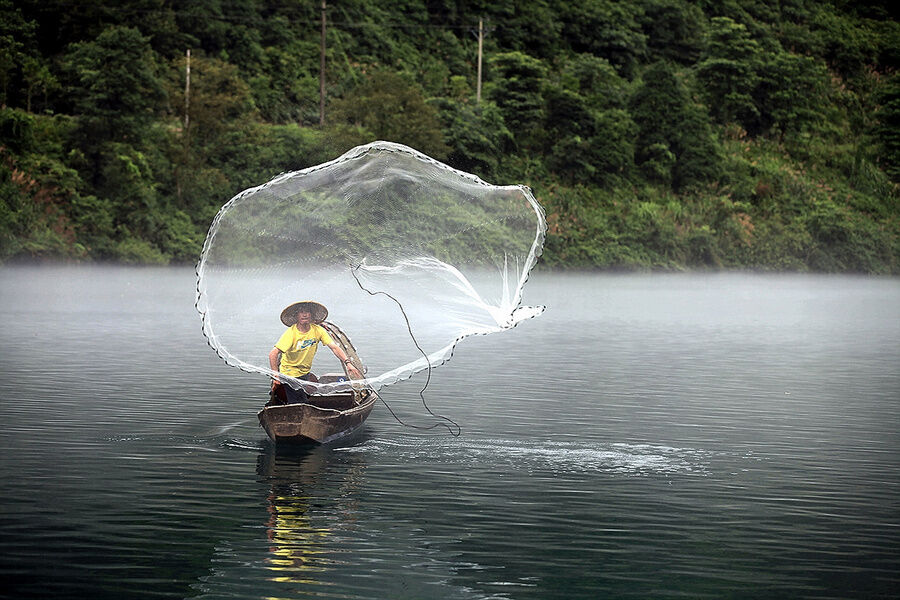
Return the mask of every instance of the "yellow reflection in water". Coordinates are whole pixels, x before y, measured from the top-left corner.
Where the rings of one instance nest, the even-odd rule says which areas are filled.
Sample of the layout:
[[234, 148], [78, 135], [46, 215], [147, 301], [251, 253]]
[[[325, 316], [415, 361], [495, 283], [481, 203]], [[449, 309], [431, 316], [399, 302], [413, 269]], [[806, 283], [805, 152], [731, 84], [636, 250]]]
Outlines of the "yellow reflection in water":
[[[319, 448], [307, 454], [282, 456], [275, 452], [261, 455], [258, 464], [258, 474], [269, 480], [270, 488], [267, 498], [268, 519], [266, 523], [267, 536], [270, 542], [269, 555], [265, 560], [267, 568], [273, 573], [269, 581], [303, 584], [326, 585], [320, 574], [336, 566], [333, 529], [351, 526], [356, 521], [358, 508], [357, 490], [363, 465], [359, 459], [336, 461], [333, 452]], [[340, 518], [326, 521], [332, 526], [322, 527], [323, 511]]]
[[313, 573], [326, 571], [329, 562], [323, 544], [330, 532], [328, 528], [314, 527], [310, 524], [308, 513], [310, 499], [306, 496], [281, 495], [273, 492], [268, 496], [270, 518], [267, 524], [268, 537], [272, 544], [270, 548], [271, 556], [267, 558], [268, 568], [278, 574], [270, 580], [297, 583], [318, 583], [309, 577]]

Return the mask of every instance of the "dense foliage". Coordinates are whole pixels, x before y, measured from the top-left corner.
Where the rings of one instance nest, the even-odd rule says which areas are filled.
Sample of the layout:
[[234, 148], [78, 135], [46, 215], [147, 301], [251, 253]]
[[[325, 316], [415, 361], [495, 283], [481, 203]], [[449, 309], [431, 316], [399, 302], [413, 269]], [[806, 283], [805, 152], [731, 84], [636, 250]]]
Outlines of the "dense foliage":
[[[330, 0], [327, 9], [326, 124], [319, 117], [320, 0], [285, 2], [270, 0], [0, 0], [0, 261], [27, 258], [97, 259], [141, 263], [193, 262], [214, 214], [229, 197], [276, 174], [328, 161], [356, 144], [382, 139], [404, 143], [495, 183], [528, 183], [545, 207], [550, 225], [544, 263], [555, 266], [618, 268], [745, 268], [900, 273], [900, 29], [886, 1], [802, 0], [585, 0], [579, 3], [560, 0]], [[480, 102], [476, 97], [478, 19], [484, 22], [484, 79]], [[186, 87], [186, 50], [191, 49], [189, 91]]]

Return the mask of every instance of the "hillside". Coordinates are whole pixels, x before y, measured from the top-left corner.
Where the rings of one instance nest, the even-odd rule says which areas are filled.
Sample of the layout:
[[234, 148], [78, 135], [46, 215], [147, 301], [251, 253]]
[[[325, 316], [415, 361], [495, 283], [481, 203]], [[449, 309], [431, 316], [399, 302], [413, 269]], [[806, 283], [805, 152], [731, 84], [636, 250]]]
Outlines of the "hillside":
[[[98, 260], [150, 264], [195, 262], [212, 217], [228, 198], [281, 172], [322, 163], [358, 144], [380, 139], [403, 143], [494, 183], [527, 183], [546, 209], [550, 227], [543, 264], [550, 267], [636, 269], [726, 268], [898, 274], [900, 265], [900, 29], [885, 1], [637, 0], [633, 2], [538, 0], [329, 1], [325, 9], [325, 112], [320, 112], [321, 1], [207, 0], [123, 0], [110, 7], [102, 0], [0, 0], [0, 260]], [[483, 41], [483, 77], [477, 81], [479, 34]]]

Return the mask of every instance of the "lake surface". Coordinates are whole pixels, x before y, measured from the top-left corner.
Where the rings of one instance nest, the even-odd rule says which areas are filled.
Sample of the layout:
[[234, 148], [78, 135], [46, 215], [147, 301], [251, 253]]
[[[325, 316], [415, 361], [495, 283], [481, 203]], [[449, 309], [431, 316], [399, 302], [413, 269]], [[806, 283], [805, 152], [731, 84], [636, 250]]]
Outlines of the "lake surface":
[[[429, 408], [460, 423], [462, 435], [404, 428], [379, 404], [358, 439], [345, 446], [285, 454], [268, 446], [254, 414], [265, 399], [267, 380], [223, 365], [201, 335], [192, 269], [12, 267], [0, 269], [0, 515], [0, 596], [70, 598], [367, 598], [516, 599], [673, 598], [896, 598], [900, 570], [900, 280], [836, 276], [724, 274], [677, 275], [534, 274], [526, 290], [526, 303], [548, 305], [547, 313], [510, 331], [463, 340], [449, 363], [434, 371], [426, 395]], [[383, 389], [382, 396], [405, 422], [433, 424], [418, 396], [424, 376]]]

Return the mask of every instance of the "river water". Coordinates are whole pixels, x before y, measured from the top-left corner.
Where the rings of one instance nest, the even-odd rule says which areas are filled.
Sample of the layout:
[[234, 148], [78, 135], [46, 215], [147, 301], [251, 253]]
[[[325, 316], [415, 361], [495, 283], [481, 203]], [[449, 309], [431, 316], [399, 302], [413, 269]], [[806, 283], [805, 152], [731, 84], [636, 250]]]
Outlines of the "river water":
[[[0, 269], [0, 515], [0, 596], [7, 598], [436, 598], [447, 599], [742, 598], [896, 598], [900, 577], [900, 280], [838, 276], [727, 274], [630, 275], [536, 273], [528, 285], [525, 302], [549, 306], [544, 315], [501, 334], [465, 339], [449, 363], [434, 371], [426, 395], [429, 408], [460, 423], [462, 435], [400, 427], [383, 404], [376, 407], [361, 435], [346, 446], [280, 453], [267, 444], [254, 416], [266, 393], [267, 381], [225, 366], [205, 343], [195, 309], [193, 270], [80, 267], [9, 267]], [[383, 389], [383, 397], [405, 422], [433, 424], [418, 395], [424, 376]]]

